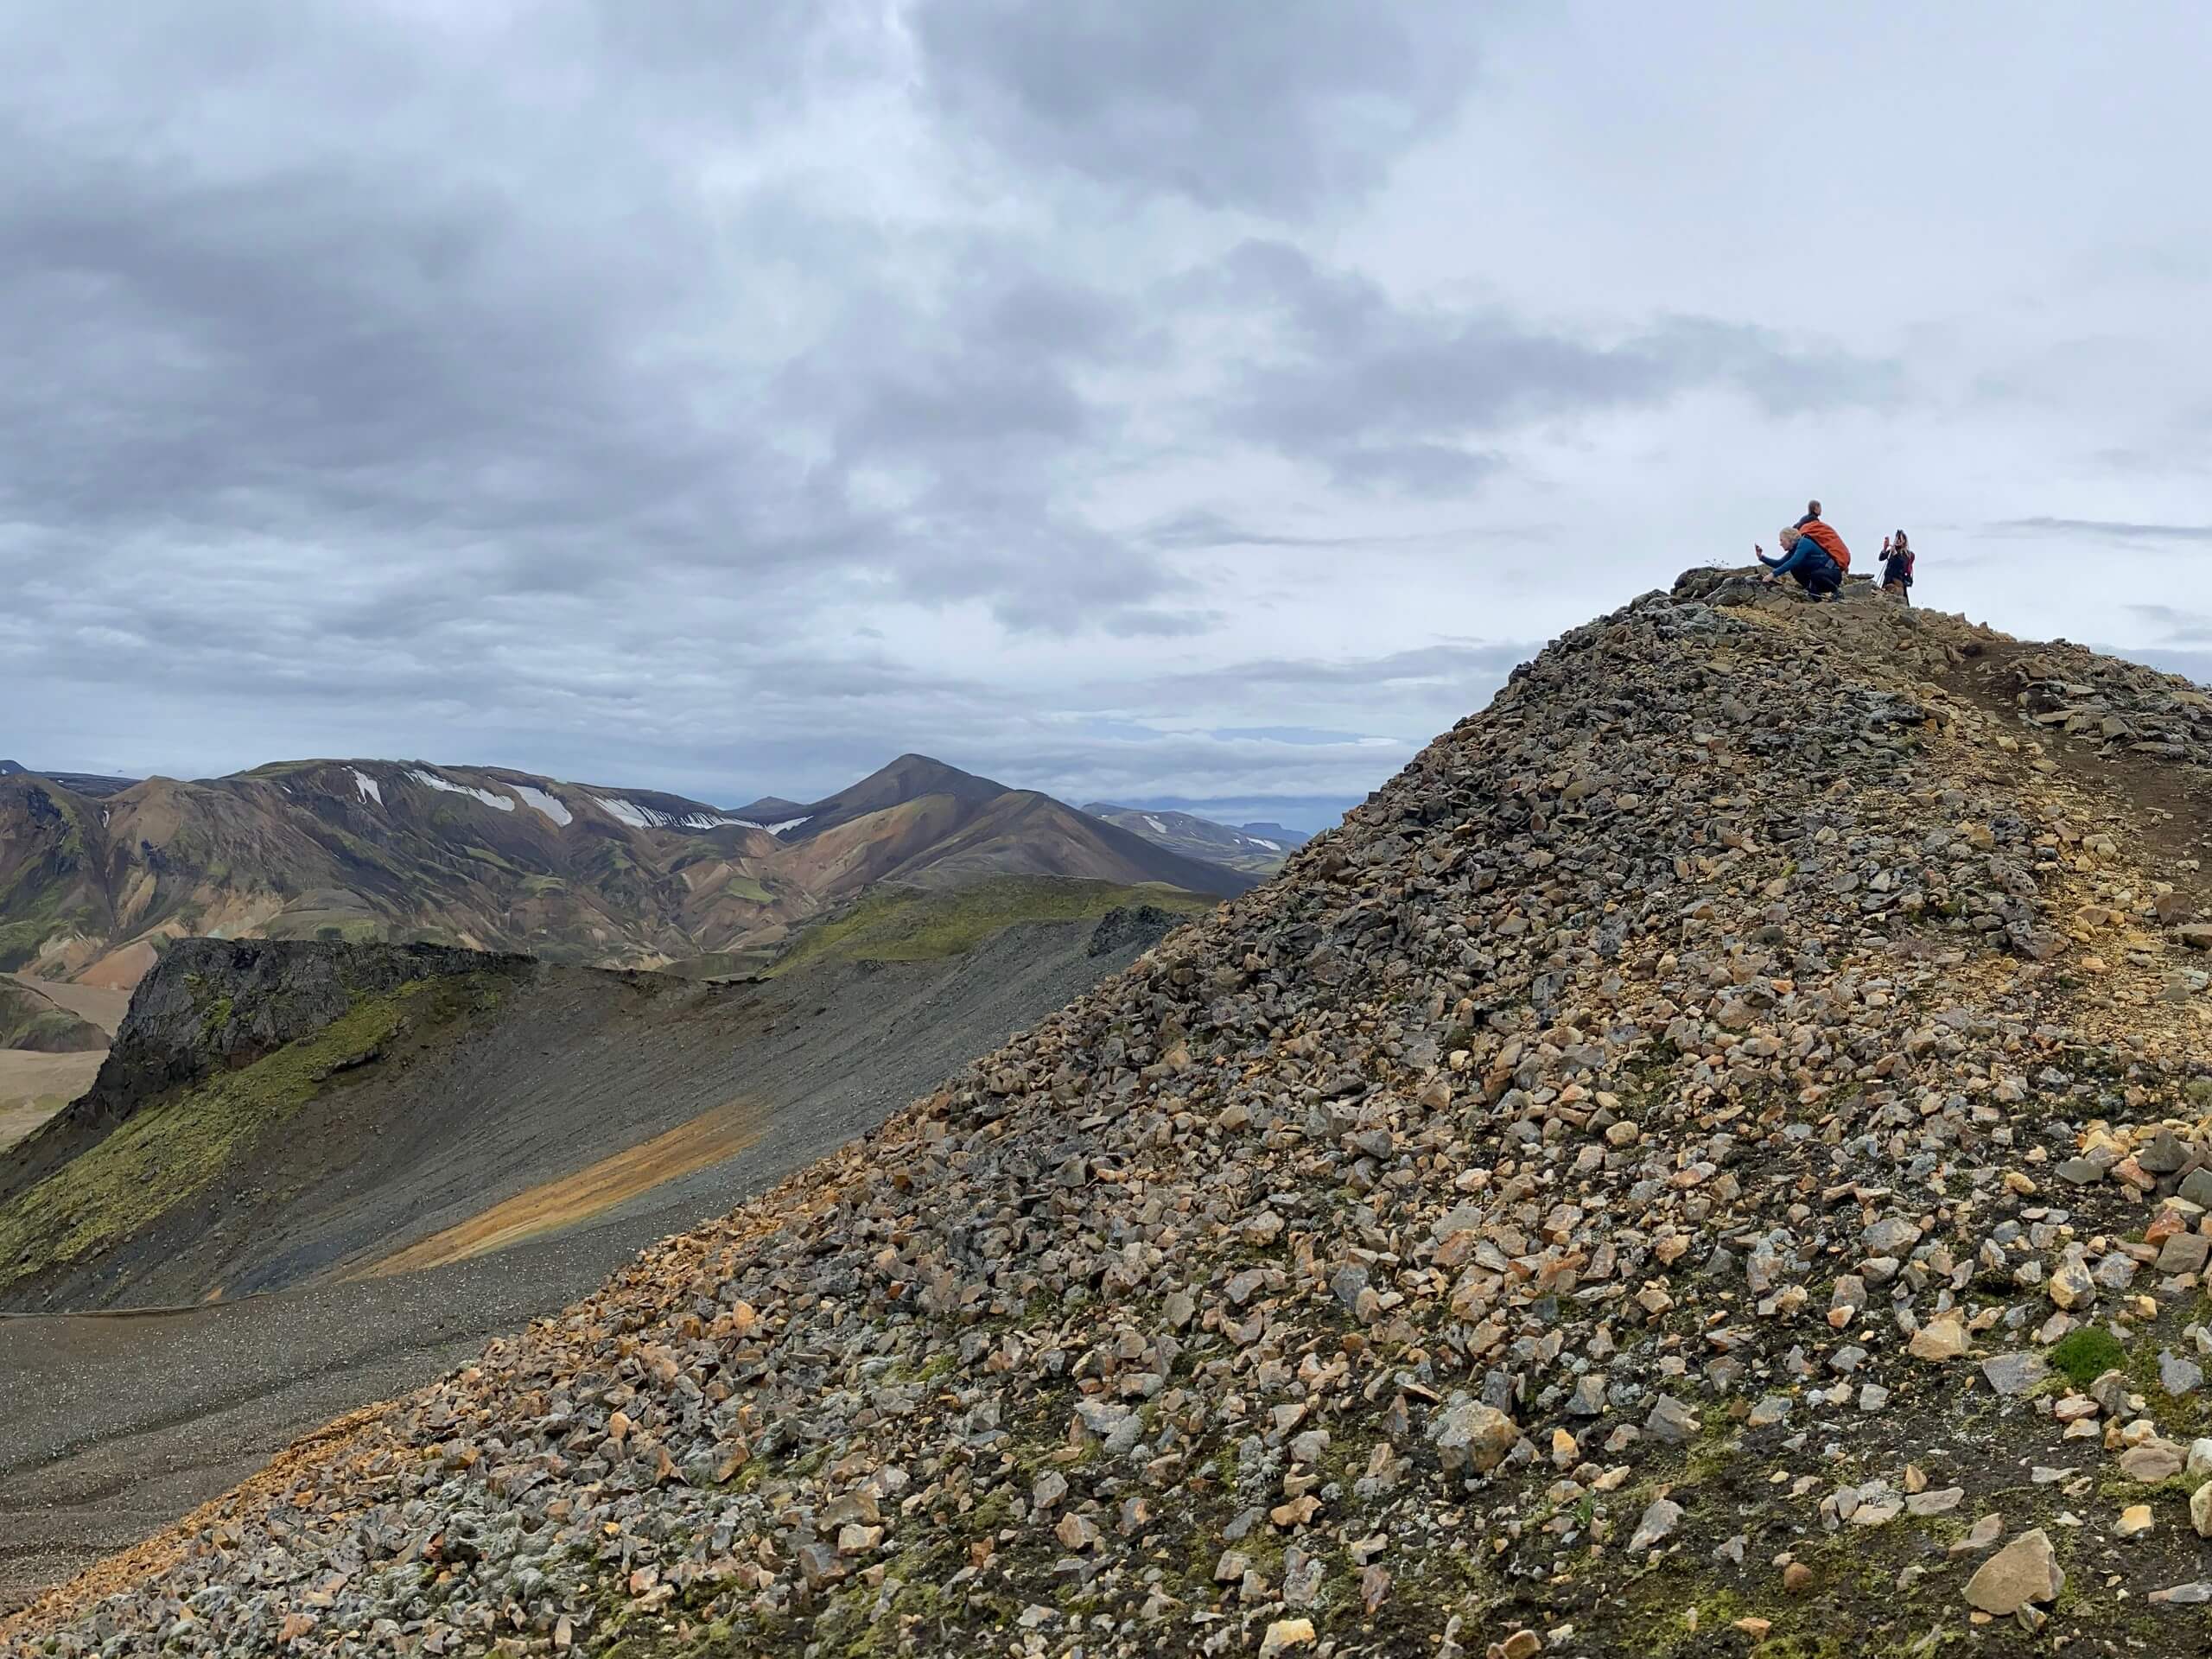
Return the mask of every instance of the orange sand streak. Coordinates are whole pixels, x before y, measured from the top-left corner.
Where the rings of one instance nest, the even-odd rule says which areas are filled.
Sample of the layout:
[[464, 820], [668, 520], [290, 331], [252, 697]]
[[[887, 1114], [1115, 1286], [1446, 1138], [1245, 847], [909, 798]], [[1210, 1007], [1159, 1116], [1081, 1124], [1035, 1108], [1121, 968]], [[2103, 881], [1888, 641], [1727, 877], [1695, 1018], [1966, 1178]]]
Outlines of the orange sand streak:
[[734, 1101], [565, 1177], [526, 1191], [349, 1274], [350, 1278], [371, 1278], [436, 1267], [480, 1255], [590, 1218], [661, 1184], [727, 1159], [759, 1140], [760, 1109], [749, 1103]]

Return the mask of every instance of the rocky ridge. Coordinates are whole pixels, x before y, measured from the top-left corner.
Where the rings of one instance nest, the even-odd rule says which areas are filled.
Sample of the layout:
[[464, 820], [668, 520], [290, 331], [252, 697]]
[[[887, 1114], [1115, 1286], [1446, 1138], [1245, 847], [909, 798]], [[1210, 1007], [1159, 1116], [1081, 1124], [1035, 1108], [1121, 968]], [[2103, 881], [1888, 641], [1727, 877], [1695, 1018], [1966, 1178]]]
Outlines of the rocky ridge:
[[392, 990], [413, 981], [477, 974], [524, 975], [536, 966], [531, 958], [427, 944], [365, 945], [317, 942], [194, 938], [177, 942], [137, 987], [92, 1088], [0, 1160], [0, 1201], [24, 1189], [126, 1121], [146, 1102], [216, 1072], [238, 1069], [332, 1025], [361, 998]]
[[1563, 638], [1267, 887], [1226, 906], [866, 1137], [719, 1223], [664, 1243], [591, 1297], [417, 1395], [333, 1427], [234, 1494], [25, 1612], [4, 1634], [29, 1652], [1075, 1654], [1769, 1654], [2175, 1651], [2212, 1603], [2212, 1445], [2203, 1415], [2212, 1152], [2199, 811], [2212, 711], [2185, 682], [1852, 593], [1816, 607], [1742, 575], [1706, 570]]

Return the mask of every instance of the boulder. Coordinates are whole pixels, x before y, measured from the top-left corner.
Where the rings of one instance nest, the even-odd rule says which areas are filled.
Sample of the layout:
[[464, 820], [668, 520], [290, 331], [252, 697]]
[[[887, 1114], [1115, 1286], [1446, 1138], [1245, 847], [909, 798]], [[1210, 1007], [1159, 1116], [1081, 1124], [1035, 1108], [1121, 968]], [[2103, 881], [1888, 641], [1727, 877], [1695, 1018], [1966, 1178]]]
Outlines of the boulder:
[[2042, 1529], [2035, 1529], [2020, 1535], [1980, 1567], [1966, 1586], [1965, 1597], [1971, 1606], [1996, 1617], [2009, 1616], [2034, 1603], [2054, 1600], [2064, 1584], [2064, 1573], [2057, 1564], [2050, 1539]]

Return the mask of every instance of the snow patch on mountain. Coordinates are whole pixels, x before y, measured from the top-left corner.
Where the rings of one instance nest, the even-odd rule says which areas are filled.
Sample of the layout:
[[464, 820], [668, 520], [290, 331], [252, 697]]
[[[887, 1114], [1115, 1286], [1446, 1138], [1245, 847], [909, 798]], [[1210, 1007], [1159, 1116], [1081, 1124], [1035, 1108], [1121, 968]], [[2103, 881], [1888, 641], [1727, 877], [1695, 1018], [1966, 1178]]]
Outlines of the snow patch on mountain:
[[639, 829], [661, 828], [705, 830], [727, 826], [757, 828], [763, 827], [741, 819], [703, 811], [678, 815], [662, 812], [622, 798], [591, 797], [594, 801], [611, 816], [628, 826]]
[[379, 782], [358, 769], [353, 769], [351, 774], [357, 785], [361, 801], [382, 804], [381, 787]]
[[553, 795], [528, 785], [517, 784], [511, 786], [524, 803], [559, 826], [566, 826], [573, 821], [574, 814], [564, 804]]
[[434, 790], [470, 796], [495, 809], [504, 811], [512, 811], [515, 808], [513, 798], [483, 789], [454, 783], [419, 768], [410, 768], [407, 773], [408, 777]]

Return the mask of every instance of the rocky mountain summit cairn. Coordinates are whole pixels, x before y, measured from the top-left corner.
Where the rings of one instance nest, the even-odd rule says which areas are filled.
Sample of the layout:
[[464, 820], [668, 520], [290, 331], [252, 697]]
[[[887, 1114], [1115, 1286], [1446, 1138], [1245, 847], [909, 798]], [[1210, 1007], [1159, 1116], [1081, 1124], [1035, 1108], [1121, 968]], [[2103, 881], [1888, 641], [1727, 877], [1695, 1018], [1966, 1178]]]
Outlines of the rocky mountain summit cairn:
[[856, 1143], [722, 1220], [663, 1243], [592, 1297], [416, 1395], [334, 1426], [214, 1505], [27, 1611], [4, 1634], [29, 1651], [1432, 1656], [2171, 1652], [2199, 1641], [2212, 1588], [2212, 1439], [2202, 1440], [2212, 1128], [2200, 842], [2212, 707], [2185, 683], [2065, 646], [2033, 646], [1864, 591], [1818, 607], [1728, 571], [1701, 571], [1561, 639], [1268, 887], [1224, 906]]

